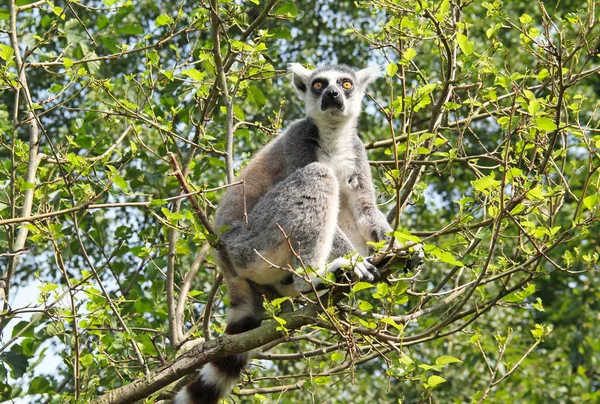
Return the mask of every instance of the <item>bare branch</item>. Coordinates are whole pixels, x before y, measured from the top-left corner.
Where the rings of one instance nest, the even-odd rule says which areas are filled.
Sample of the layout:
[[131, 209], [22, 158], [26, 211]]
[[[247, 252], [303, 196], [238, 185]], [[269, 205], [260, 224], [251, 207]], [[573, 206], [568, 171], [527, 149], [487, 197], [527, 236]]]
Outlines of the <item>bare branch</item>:
[[[27, 110], [26, 117], [29, 136], [29, 151], [27, 171], [25, 181], [30, 184], [35, 184], [38, 166], [39, 132], [35, 115], [32, 108], [33, 104], [28, 85], [24, 62], [21, 57], [17, 31], [17, 15], [18, 9], [14, 0], [9, 0], [10, 28], [10, 40], [14, 53], [15, 64], [19, 73], [19, 81], [20, 91], [23, 95]], [[15, 275], [19, 260], [19, 255], [12, 255], [9, 259], [8, 267], [0, 280], [0, 300], [4, 299], [9, 292], [11, 278]], [[24, 192], [22, 206], [20, 213], [21, 218], [30, 216], [32, 210], [35, 187], [31, 187]], [[11, 252], [19, 251], [24, 248], [29, 230], [27, 227], [19, 227], [17, 235], [11, 247]], [[15, 138], [18, 130], [18, 122], [16, 114], [15, 116], [13, 134]], [[15, 115], [18, 110], [18, 104], [19, 96], [15, 97]], [[14, 194], [12, 198], [17, 198]]]

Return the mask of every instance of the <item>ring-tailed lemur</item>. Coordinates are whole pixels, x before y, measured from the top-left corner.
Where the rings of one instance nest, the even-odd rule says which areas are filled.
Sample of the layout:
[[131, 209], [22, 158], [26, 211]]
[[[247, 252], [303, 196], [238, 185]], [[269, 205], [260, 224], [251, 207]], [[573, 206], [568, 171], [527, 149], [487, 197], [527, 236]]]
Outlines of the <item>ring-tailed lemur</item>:
[[[293, 75], [293, 85], [306, 104], [307, 118], [296, 121], [258, 153], [238, 177], [245, 185], [229, 188], [216, 211], [215, 228], [224, 230], [220, 237], [222, 249], [214, 252], [228, 289], [230, 301], [226, 334], [238, 334], [260, 326], [262, 314], [262, 298], [253, 285], [270, 286], [282, 295], [294, 295], [311, 291], [314, 284], [319, 285], [324, 274], [351, 266], [358, 277], [373, 280], [374, 267], [363, 258], [369, 251], [367, 243], [388, 239], [392, 229], [376, 206], [373, 183], [365, 149], [357, 133], [357, 123], [365, 88], [379, 76], [379, 67], [369, 67], [356, 72], [347, 66], [326, 66], [311, 71], [295, 62], [288, 66]], [[221, 358], [204, 366], [199, 377], [176, 396], [175, 404], [215, 404], [235, 383], [248, 360], [248, 353]], [[315, 269], [312, 285], [284, 268], [298, 268], [302, 266]]]

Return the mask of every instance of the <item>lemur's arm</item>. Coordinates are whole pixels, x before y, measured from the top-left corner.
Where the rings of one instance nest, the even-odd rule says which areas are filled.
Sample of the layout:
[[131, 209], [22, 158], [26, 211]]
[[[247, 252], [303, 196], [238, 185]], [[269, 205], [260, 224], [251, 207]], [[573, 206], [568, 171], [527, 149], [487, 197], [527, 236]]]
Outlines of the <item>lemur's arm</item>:
[[358, 228], [362, 236], [368, 241], [378, 242], [382, 240], [388, 240], [390, 237], [386, 234], [392, 231], [392, 230], [385, 217], [381, 211], [377, 208], [376, 203], [375, 192], [370, 168], [364, 147], [358, 138], [356, 138], [355, 147], [357, 152], [355, 172], [348, 179], [348, 186], [349, 190], [348, 195], [349, 204], [352, 211]]

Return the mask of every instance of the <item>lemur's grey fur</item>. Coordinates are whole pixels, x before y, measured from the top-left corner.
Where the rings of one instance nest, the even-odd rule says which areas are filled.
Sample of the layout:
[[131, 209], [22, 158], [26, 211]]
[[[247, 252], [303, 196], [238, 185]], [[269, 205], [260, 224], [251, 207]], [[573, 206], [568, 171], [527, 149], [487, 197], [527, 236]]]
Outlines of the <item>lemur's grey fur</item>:
[[[373, 280], [373, 266], [363, 258], [370, 251], [366, 242], [386, 240], [392, 229], [376, 206], [373, 183], [365, 149], [357, 133], [357, 123], [365, 88], [380, 75], [378, 67], [370, 67], [356, 72], [347, 66], [327, 66], [311, 71], [294, 62], [288, 68], [293, 74], [293, 84], [306, 105], [307, 117], [293, 123], [254, 157], [238, 177], [245, 185], [230, 187], [218, 207], [215, 220], [215, 229], [223, 229], [220, 239], [223, 251], [214, 251], [229, 291], [230, 303], [226, 333], [235, 334], [259, 327], [262, 314], [262, 297], [255, 289], [256, 284], [273, 288], [281, 295], [295, 295], [313, 290], [326, 273], [350, 266], [358, 277]], [[215, 404], [237, 380], [248, 359], [246, 354], [228, 357], [206, 365], [198, 378], [177, 395], [175, 403]], [[293, 276], [290, 269], [301, 267], [315, 269], [310, 283], [298, 276]]]

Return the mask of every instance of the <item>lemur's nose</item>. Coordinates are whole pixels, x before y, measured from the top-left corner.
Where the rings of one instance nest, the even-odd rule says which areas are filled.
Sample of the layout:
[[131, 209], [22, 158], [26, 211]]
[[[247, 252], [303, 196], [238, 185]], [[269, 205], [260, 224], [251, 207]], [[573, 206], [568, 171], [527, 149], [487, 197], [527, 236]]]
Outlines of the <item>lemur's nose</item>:
[[335, 98], [339, 97], [340, 93], [339, 92], [334, 86], [330, 86], [326, 91], [326, 95], [330, 97]]

